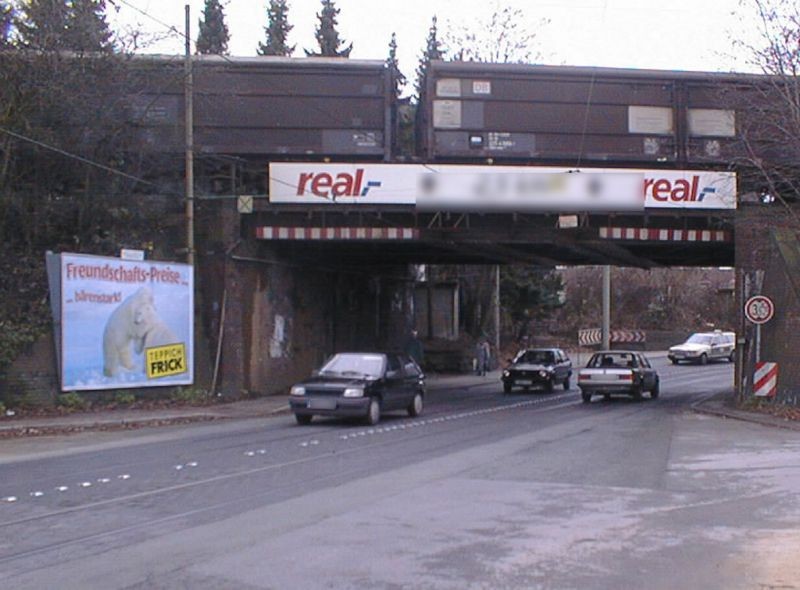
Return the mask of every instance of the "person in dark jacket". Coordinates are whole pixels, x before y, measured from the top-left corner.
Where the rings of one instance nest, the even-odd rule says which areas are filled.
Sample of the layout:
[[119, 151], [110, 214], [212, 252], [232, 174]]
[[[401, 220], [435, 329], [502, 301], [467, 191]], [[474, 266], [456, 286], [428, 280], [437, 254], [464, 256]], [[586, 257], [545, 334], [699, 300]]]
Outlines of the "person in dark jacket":
[[405, 344], [404, 351], [407, 354], [421, 367], [423, 366], [424, 358], [424, 350], [422, 342], [418, 337], [418, 333], [416, 329], [412, 329], [410, 335]]

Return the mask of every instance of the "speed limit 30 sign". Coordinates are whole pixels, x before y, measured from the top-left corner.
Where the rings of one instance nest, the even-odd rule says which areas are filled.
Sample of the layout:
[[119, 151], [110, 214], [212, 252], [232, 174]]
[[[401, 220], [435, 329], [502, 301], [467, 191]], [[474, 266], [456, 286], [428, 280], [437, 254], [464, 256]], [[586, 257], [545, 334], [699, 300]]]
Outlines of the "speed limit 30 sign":
[[771, 299], [762, 295], [758, 295], [748, 299], [744, 307], [745, 317], [751, 322], [757, 324], [763, 324], [769, 321], [774, 316], [774, 305]]

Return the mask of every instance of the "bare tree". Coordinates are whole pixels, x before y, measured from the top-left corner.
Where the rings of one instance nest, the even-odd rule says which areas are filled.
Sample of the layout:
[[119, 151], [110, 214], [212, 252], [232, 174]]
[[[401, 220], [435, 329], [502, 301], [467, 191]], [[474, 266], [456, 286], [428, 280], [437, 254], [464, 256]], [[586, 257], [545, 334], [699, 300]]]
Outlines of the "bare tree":
[[[536, 48], [536, 31], [529, 29], [527, 24], [529, 20], [521, 9], [507, 6], [502, 7], [498, 4], [488, 20], [475, 23], [451, 25], [444, 36], [444, 44], [454, 60], [496, 63], [528, 63], [542, 58], [541, 54]], [[542, 27], [548, 23], [547, 19], [537, 23]]]
[[[753, 43], [737, 42], [737, 49], [748, 56], [751, 64], [764, 74], [735, 89], [739, 115], [739, 132], [743, 146], [745, 183], [756, 187], [764, 200], [777, 199], [784, 203], [798, 200], [800, 196], [800, 82], [800, 5], [787, 0], [742, 0], [742, 3], [754, 7], [758, 17], [754, 24], [758, 27], [758, 35]], [[799, 223], [792, 208], [787, 208], [787, 212]]]

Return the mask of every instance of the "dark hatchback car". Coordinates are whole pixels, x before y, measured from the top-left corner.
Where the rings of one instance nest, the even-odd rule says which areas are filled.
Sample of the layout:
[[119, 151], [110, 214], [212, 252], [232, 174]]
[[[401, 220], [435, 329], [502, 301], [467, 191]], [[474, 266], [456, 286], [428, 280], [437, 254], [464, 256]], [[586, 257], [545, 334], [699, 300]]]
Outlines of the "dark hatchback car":
[[309, 424], [314, 416], [355, 417], [364, 419], [368, 424], [374, 425], [380, 420], [382, 413], [394, 410], [406, 410], [410, 416], [418, 416], [422, 411], [425, 392], [425, 376], [414, 360], [404, 354], [361, 352], [335, 353], [311, 378], [292, 386], [290, 393], [290, 407], [300, 425]]
[[527, 349], [520, 351], [503, 372], [501, 377], [503, 384], [504, 393], [511, 393], [513, 387], [521, 387], [527, 389], [534, 387], [542, 387], [549, 392], [553, 390], [556, 384], [561, 384], [565, 390], [569, 390], [572, 371], [572, 364], [568, 356], [562, 349], [554, 348], [545, 348], [541, 349]]

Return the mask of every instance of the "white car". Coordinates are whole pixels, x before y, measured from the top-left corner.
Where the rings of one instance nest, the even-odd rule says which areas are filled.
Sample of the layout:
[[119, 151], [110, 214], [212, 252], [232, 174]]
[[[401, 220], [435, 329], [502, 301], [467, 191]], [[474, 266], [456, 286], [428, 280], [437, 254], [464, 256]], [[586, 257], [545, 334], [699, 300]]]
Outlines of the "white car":
[[735, 358], [735, 333], [731, 332], [716, 331], [714, 332], [692, 334], [683, 344], [671, 347], [668, 352], [668, 357], [673, 364], [677, 364], [682, 361], [702, 364], [706, 364], [709, 360], [724, 359], [733, 362]]

